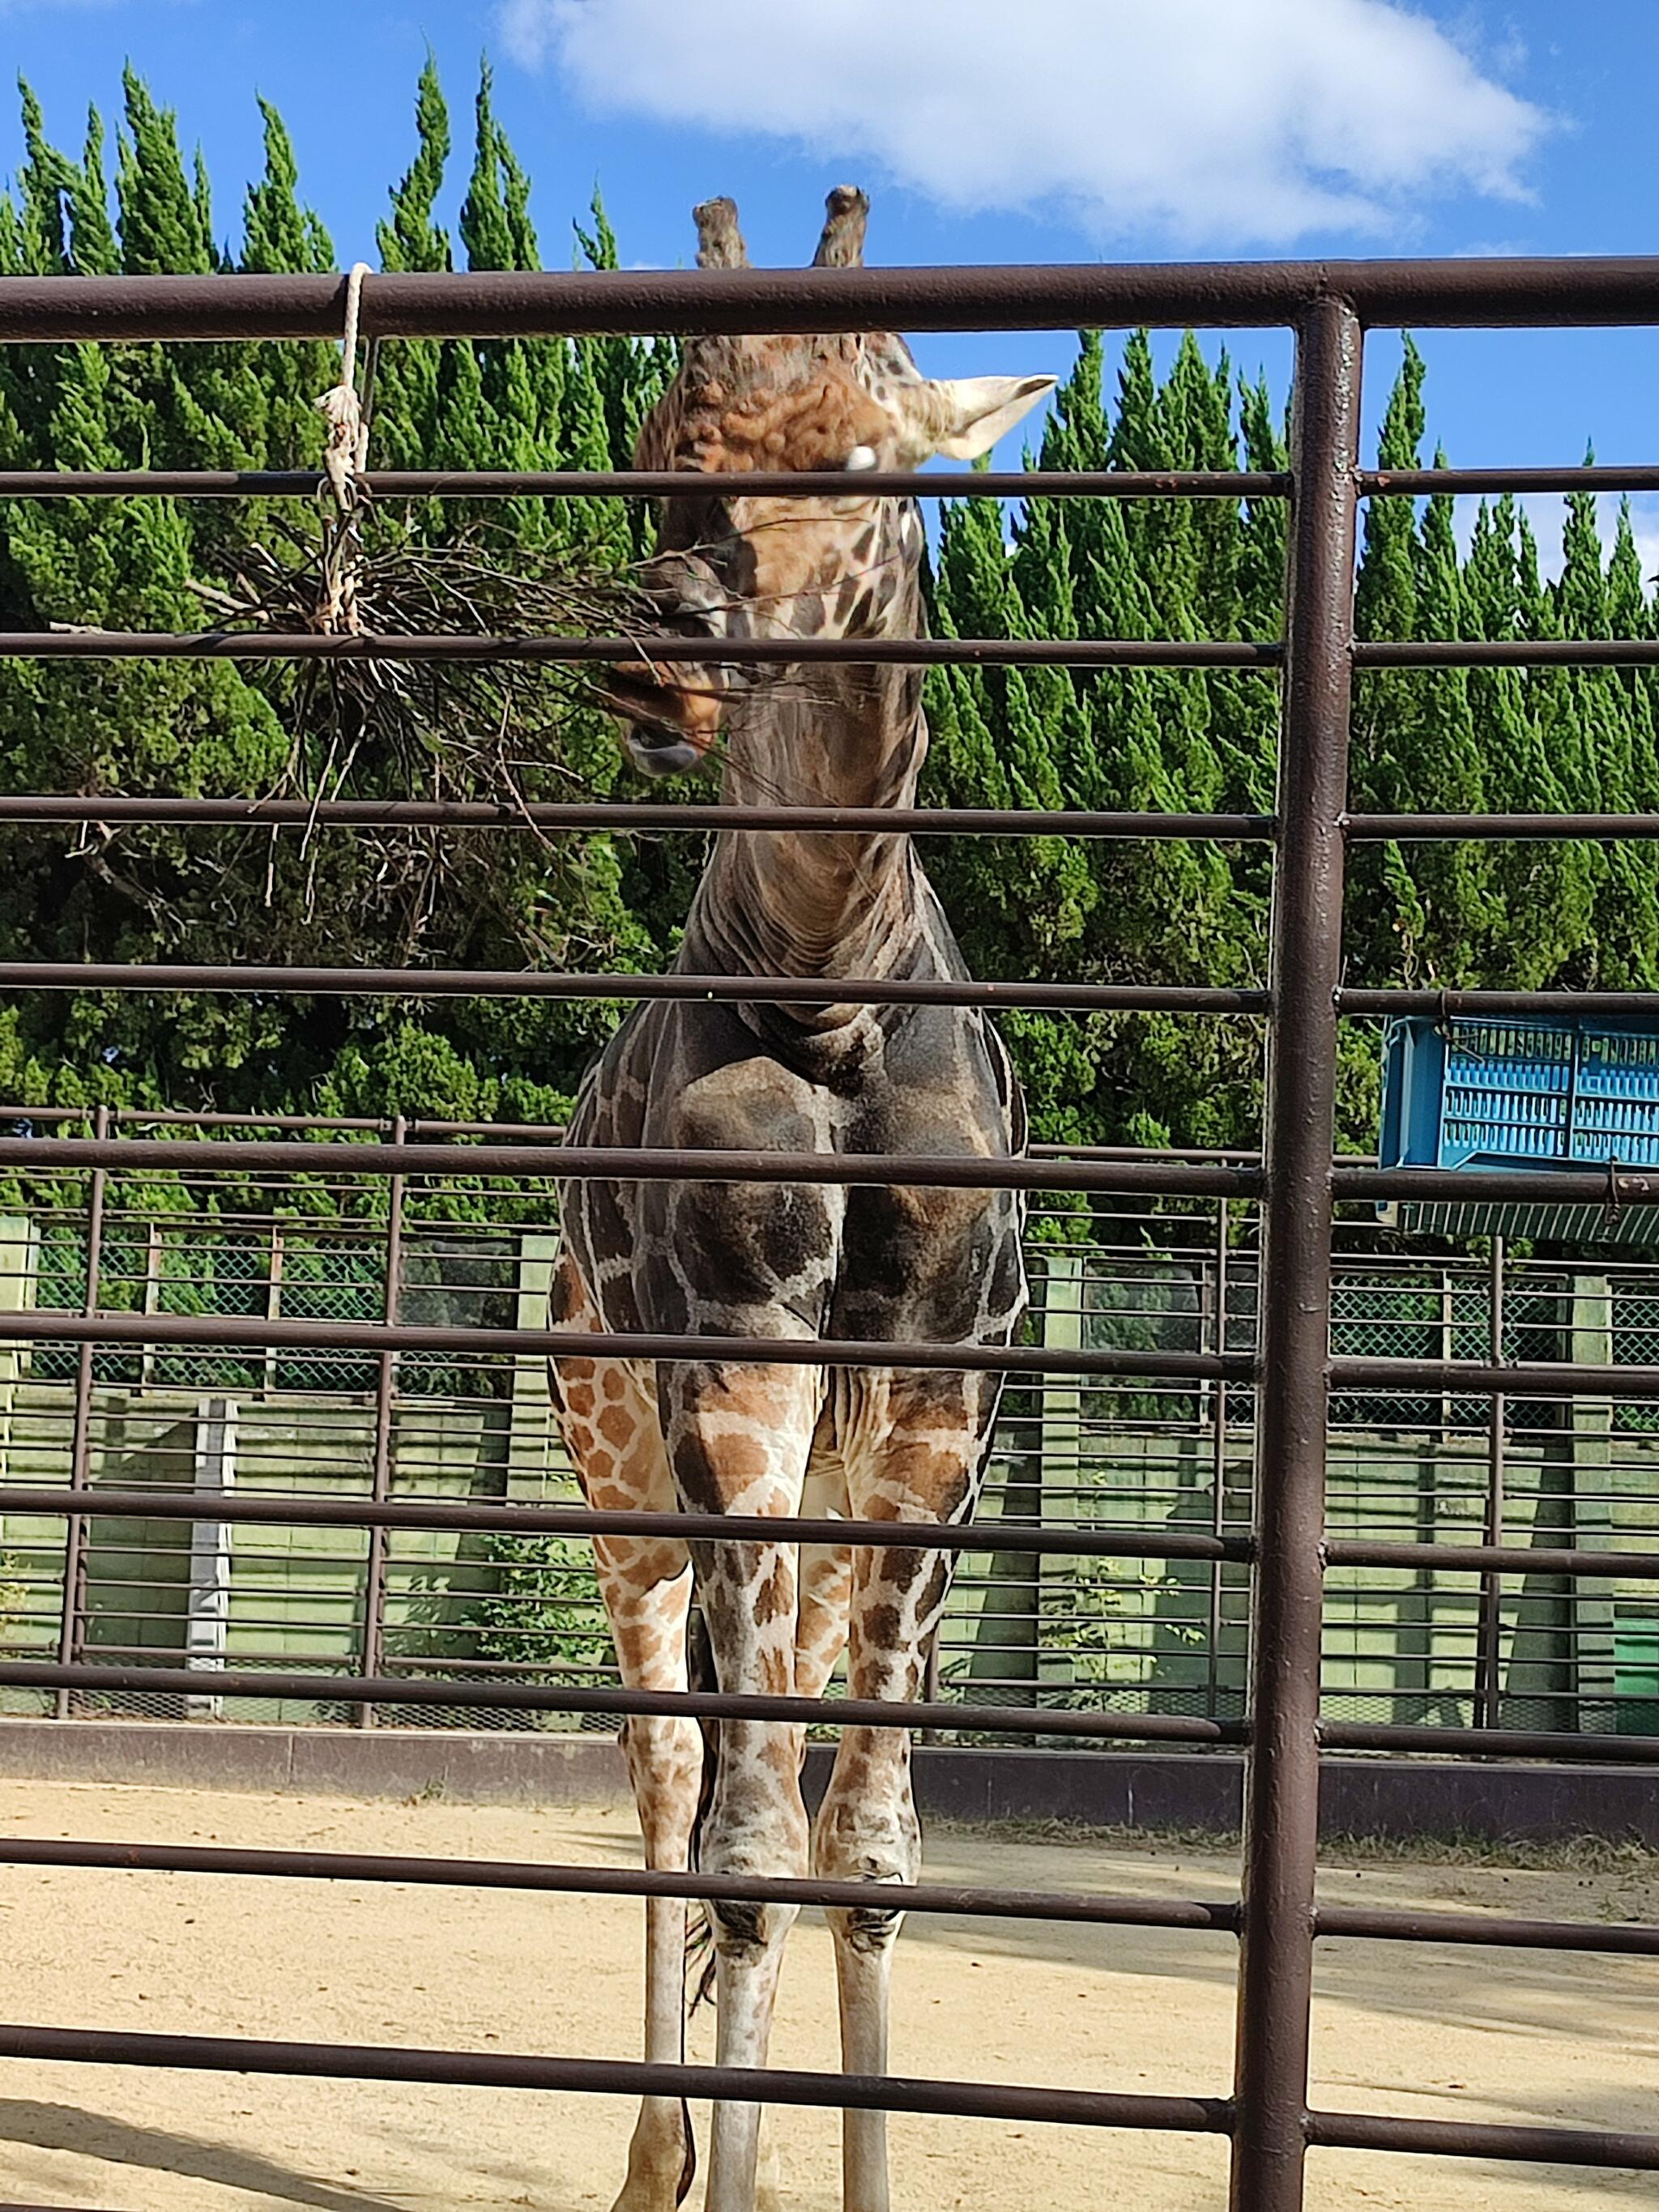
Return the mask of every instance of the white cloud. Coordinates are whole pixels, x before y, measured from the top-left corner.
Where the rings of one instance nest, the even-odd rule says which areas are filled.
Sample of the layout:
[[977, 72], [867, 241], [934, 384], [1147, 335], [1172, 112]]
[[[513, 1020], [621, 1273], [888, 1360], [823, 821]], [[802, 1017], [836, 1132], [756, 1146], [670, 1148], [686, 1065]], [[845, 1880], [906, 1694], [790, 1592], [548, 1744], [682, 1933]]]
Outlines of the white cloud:
[[1426, 198], [1449, 191], [1522, 199], [1524, 164], [1550, 119], [1483, 70], [1443, 29], [1395, 0], [498, 0], [497, 26], [508, 52], [528, 67], [554, 61], [594, 107], [788, 140], [840, 162], [860, 159], [953, 210], [1067, 205], [1103, 240], [1163, 239], [1188, 249], [1286, 243], [1311, 231], [1397, 234]]
[[[1537, 543], [1540, 573], [1550, 580], [1559, 580], [1565, 565], [1564, 534], [1566, 514], [1565, 498], [1560, 494], [1522, 493], [1515, 502], [1528, 522]], [[1632, 528], [1644, 580], [1650, 587], [1659, 574], [1659, 494], [1638, 493], [1629, 495]], [[1596, 497], [1596, 520], [1605, 562], [1612, 556], [1618, 525], [1621, 495], [1603, 492]], [[1467, 557], [1479, 504], [1474, 497], [1460, 497], [1455, 511], [1455, 531], [1461, 552]]]

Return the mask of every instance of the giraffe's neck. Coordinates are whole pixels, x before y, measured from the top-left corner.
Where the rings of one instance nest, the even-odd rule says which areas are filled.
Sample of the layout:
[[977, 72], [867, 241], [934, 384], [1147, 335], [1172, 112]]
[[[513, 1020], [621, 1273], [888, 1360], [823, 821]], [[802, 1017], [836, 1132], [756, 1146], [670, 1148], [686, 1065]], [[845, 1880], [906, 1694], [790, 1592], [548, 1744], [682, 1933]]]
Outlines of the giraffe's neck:
[[[870, 833], [828, 834], [724, 832], [718, 840], [698, 895], [694, 925], [722, 968], [743, 972], [834, 975], [886, 974], [908, 957], [917, 927], [917, 869], [908, 835]], [[901, 807], [913, 805], [927, 744], [919, 671], [852, 666], [799, 671], [788, 691], [756, 700], [756, 711], [732, 733], [720, 795], [727, 803]]]

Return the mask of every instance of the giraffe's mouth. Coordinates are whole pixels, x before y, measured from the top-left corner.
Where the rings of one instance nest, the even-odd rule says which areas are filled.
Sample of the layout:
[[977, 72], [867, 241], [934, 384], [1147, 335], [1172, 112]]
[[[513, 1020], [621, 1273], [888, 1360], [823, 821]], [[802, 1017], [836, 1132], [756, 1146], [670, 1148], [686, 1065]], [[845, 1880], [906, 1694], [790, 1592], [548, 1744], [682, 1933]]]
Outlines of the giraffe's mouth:
[[625, 741], [627, 752], [635, 767], [642, 774], [653, 778], [663, 778], [687, 772], [700, 765], [705, 756], [692, 742], [662, 727], [636, 726], [628, 730]]
[[[655, 779], [681, 774], [698, 767], [706, 757], [716, 733], [719, 706], [708, 694], [690, 697], [667, 685], [613, 669], [608, 672], [601, 698], [621, 724], [625, 749], [632, 763], [642, 773]], [[694, 714], [708, 728], [688, 727], [677, 718], [677, 713]]]

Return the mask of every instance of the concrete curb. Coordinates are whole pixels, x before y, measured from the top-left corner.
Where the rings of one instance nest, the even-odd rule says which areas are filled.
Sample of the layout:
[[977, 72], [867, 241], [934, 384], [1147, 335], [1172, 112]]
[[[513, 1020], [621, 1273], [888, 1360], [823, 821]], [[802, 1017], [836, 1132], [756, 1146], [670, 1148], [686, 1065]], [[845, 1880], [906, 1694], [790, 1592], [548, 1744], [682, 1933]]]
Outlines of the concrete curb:
[[[483, 1735], [456, 1732], [0, 1719], [0, 1779], [403, 1799], [431, 1796], [464, 1803], [592, 1803], [626, 1798], [628, 1784], [619, 1748], [610, 1737], [562, 1734]], [[1546, 1766], [1518, 1763], [1330, 1758], [1324, 1762], [1321, 1812], [1325, 1833], [1393, 1838], [1568, 1839], [1586, 1835], [1659, 1846], [1659, 1790], [1652, 1768]], [[990, 1751], [921, 1746], [915, 1752], [917, 1798], [924, 1814], [974, 1821], [1052, 1821], [1072, 1826], [1237, 1831], [1243, 1762], [1232, 1754], [1085, 1753], [1011, 1748]], [[815, 1745], [808, 1754], [807, 1794], [816, 1800], [828, 1772], [830, 1747]]]

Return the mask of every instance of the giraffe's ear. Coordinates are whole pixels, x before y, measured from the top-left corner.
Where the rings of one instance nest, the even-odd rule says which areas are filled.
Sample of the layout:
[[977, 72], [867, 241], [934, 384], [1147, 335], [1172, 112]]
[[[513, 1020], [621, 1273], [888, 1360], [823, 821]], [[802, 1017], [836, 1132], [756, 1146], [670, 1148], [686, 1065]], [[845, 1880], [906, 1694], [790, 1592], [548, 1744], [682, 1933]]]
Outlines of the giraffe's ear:
[[1057, 379], [1047, 375], [1020, 378], [989, 377], [933, 381], [931, 386], [942, 429], [934, 444], [934, 452], [960, 461], [972, 461], [988, 452], [1039, 402], [1055, 388]]

